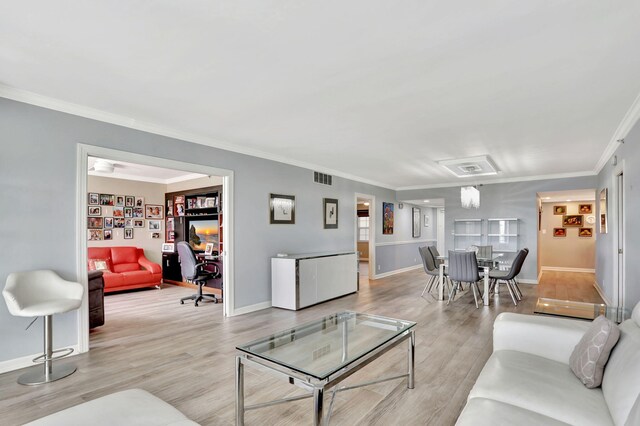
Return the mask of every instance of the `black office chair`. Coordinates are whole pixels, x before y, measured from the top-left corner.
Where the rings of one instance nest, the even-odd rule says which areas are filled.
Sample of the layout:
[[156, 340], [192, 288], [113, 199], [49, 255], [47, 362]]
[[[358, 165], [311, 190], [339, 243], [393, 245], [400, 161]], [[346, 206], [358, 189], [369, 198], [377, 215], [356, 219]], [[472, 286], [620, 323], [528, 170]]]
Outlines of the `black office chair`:
[[[217, 297], [212, 294], [203, 294], [202, 288], [209, 279], [219, 278], [220, 274], [217, 265], [205, 262], [198, 263], [194, 252], [190, 245], [186, 242], [182, 241], [177, 243], [177, 248], [179, 256], [182, 274], [184, 278], [198, 285], [198, 290], [197, 294], [181, 298], [179, 303], [184, 304], [184, 300], [195, 300], [195, 307], [201, 300], [208, 299], [212, 299], [214, 303], [218, 303]], [[215, 271], [211, 272], [203, 269], [208, 264], [215, 267]]]

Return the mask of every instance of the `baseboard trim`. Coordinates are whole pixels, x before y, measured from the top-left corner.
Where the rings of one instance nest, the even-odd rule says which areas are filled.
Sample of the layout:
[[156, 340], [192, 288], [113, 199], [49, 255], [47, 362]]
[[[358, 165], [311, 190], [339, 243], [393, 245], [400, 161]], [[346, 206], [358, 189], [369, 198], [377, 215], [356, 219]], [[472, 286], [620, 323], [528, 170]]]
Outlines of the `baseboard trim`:
[[532, 284], [536, 285], [539, 284], [539, 280], [533, 279], [517, 279], [518, 283], [527, 284]]
[[398, 274], [421, 268], [423, 264], [419, 264], [412, 266], [395, 270], [379, 274], [374, 275], [376, 276], [370, 277], [370, 279], [374, 280], [387, 277]]
[[576, 268], [560, 267], [546, 266], [542, 266], [541, 269], [541, 274], [545, 271], [549, 271], [570, 272], [591, 273], [595, 273], [595, 269], [583, 268]]
[[604, 292], [597, 281], [595, 279], [593, 283], [594, 287], [606, 305], [611, 306], [612, 306], [612, 303], [611, 302], [604, 293]]
[[245, 314], [265, 309], [272, 307], [272, 301], [267, 301], [263, 302], [257, 304], [246, 306], [239, 308], [233, 309], [229, 316], [236, 316]]
[[[34, 354], [0, 362], [0, 374], [36, 365], [43, 365], [33, 363], [33, 359], [42, 354], [40, 353]], [[69, 357], [74, 356], [79, 354], [78, 345], [74, 345], [66, 347], [73, 348], [74, 351], [72, 353]], [[64, 348], [54, 348], [55, 350]]]

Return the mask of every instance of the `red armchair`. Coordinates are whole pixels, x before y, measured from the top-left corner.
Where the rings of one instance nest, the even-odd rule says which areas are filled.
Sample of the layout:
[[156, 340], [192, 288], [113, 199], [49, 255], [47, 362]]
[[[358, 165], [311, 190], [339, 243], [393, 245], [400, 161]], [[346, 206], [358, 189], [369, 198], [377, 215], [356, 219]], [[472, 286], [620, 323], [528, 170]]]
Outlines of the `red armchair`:
[[[96, 269], [103, 269], [104, 287], [104, 293], [137, 288], [160, 286], [162, 278], [162, 270], [161, 266], [148, 260], [144, 255], [144, 250], [136, 247], [92, 247], [88, 249], [89, 270]], [[106, 270], [97, 266], [107, 267]]]

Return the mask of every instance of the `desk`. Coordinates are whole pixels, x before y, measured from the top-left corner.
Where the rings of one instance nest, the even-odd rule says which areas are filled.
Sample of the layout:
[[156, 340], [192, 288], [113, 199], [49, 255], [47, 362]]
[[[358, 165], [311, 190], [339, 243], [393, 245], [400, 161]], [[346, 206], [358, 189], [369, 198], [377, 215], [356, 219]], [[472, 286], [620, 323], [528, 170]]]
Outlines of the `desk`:
[[[482, 269], [484, 274], [483, 283], [484, 283], [483, 290], [483, 295], [482, 297], [484, 306], [489, 306], [489, 293], [490, 281], [489, 274], [491, 267], [478, 267]], [[438, 256], [437, 259], [445, 261], [439, 265], [439, 279], [438, 300], [444, 300], [444, 270], [447, 265], [446, 264], [447, 257], [443, 256]], [[502, 254], [498, 254], [488, 258], [477, 258], [478, 261], [495, 264], [497, 263]]]

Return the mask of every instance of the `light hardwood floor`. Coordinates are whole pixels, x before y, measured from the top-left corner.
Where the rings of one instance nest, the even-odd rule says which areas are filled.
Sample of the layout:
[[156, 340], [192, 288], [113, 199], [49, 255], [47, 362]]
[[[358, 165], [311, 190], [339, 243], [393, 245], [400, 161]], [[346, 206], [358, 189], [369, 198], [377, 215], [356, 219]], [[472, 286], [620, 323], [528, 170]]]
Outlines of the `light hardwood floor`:
[[[557, 283], [566, 281], [563, 275], [547, 275], [540, 286], [521, 285], [525, 298], [518, 307], [514, 307], [504, 287], [488, 308], [475, 309], [472, 293], [467, 292], [449, 306], [430, 297], [420, 298], [426, 277], [420, 269], [375, 281], [363, 279], [358, 293], [297, 312], [275, 309], [268, 309], [234, 318], [223, 318], [221, 304], [203, 303], [197, 308], [190, 304], [180, 305], [178, 299], [192, 291], [181, 287], [166, 286], [161, 290], [146, 290], [106, 296], [106, 325], [91, 332], [91, 352], [69, 358], [80, 367], [75, 374], [60, 381], [37, 387], [20, 386], [15, 381], [20, 372], [12, 372], [0, 375], [0, 423], [7, 425], [19, 424], [113, 392], [130, 388], [142, 388], [170, 403], [195, 421], [205, 425], [234, 425], [234, 366], [235, 346], [275, 331], [331, 313], [346, 309], [417, 321], [415, 390], [407, 390], [405, 381], [395, 381], [339, 393], [334, 407], [331, 425], [405, 425], [422, 424], [445, 425], [454, 424], [477, 377], [491, 351], [492, 324], [498, 313], [506, 311], [532, 313], [538, 292], [559, 292]], [[246, 424], [294, 425], [311, 423], [311, 400], [307, 400], [246, 412]], [[300, 389], [287, 384], [265, 372], [247, 367], [245, 378], [247, 404], [303, 393]], [[341, 384], [349, 384], [403, 372], [406, 365], [406, 346], [402, 345], [386, 354]], [[566, 282], [575, 282], [574, 278], [568, 277]]]

